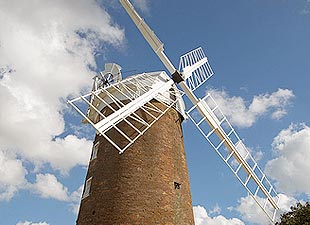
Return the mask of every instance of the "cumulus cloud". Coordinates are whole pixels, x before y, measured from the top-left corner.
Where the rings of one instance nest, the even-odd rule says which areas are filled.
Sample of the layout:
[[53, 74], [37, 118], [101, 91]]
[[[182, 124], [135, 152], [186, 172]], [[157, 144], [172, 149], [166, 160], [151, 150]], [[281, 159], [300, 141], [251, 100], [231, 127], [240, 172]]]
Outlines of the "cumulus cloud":
[[266, 165], [265, 169], [265, 173], [270, 177], [276, 181], [276, 185], [278, 190], [291, 194], [296, 194], [305, 193], [310, 196], [310, 174], [306, 171], [310, 171], [310, 153], [309, 149], [310, 143], [310, 127], [305, 124], [291, 124], [288, 128], [283, 130], [274, 138], [272, 146], [277, 155], [274, 159], [270, 160]]
[[[310, 171], [309, 161], [310, 159], [310, 152], [308, 151], [310, 144], [310, 127], [305, 124], [291, 124], [288, 128], [283, 130], [273, 139], [272, 147], [276, 154], [275, 158], [267, 162], [264, 171], [268, 177], [274, 180], [278, 191], [282, 192], [279, 196], [279, 205], [280, 209], [277, 214], [277, 220], [279, 220], [279, 216], [283, 213], [289, 211], [291, 206], [295, 205], [298, 200], [292, 196], [304, 193], [309, 196], [310, 194], [310, 184], [309, 186], [310, 175], [306, 171]], [[239, 205], [235, 208], [241, 215], [243, 220], [248, 222], [260, 224], [268, 224], [268, 218], [254, 201], [251, 196], [240, 198]]]
[[204, 207], [198, 205], [193, 207], [195, 223], [195, 225], [244, 225], [244, 223], [240, 220], [236, 218], [228, 219], [221, 215], [213, 217], [210, 217]]
[[[64, 115], [65, 103], [64, 99], [71, 95], [76, 95], [91, 85], [91, 79], [94, 74], [90, 68], [96, 68], [94, 54], [97, 49], [108, 49], [106, 47], [121, 48], [124, 38], [124, 30], [112, 21], [111, 17], [96, 0], [40, 1], [30, 0], [21, 2], [16, 0], [8, 1], [0, 0], [0, 19], [1, 23], [0, 40], [0, 65], [1, 69], [0, 84], [0, 99], [1, 103], [0, 120], [0, 161], [4, 162], [6, 167], [0, 169], [0, 201], [10, 199], [21, 185], [12, 175], [20, 178], [20, 182], [24, 182], [27, 171], [22, 162], [35, 166], [35, 172], [48, 165], [66, 175], [75, 165], [87, 165], [92, 144], [90, 140], [73, 135], [63, 135], [65, 126]], [[7, 168], [15, 168], [14, 172], [6, 173]], [[63, 194], [57, 198], [66, 198], [64, 189]], [[38, 183], [42, 177], [37, 177]]]
[[221, 213], [221, 209], [218, 204], [216, 204], [213, 209], [209, 210], [209, 214], [212, 215], [217, 215]]
[[149, 12], [149, 0], [134, 0], [132, 1], [135, 6], [144, 12], [147, 13]]
[[227, 92], [223, 90], [211, 89], [209, 91], [223, 112], [229, 119], [231, 123], [239, 127], [249, 127], [253, 125], [259, 118], [265, 115], [270, 114], [272, 119], [279, 119], [286, 115], [287, 111], [287, 107], [289, 106], [294, 95], [292, 91], [287, 89], [278, 89], [276, 92], [263, 94], [256, 96], [254, 96], [252, 102], [248, 104], [242, 97], [236, 96], [230, 96]]
[[90, 156], [90, 152], [92, 144], [92, 142], [84, 138], [79, 138], [73, 135], [69, 135], [64, 138], [56, 138], [50, 145], [45, 148], [42, 145], [42, 149], [45, 149], [44, 153], [42, 153], [41, 161], [49, 161], [52, 167], [60, 171], [64, 174], [68, 171], [73, 167], [77, 165], [87, 165]]
[[28, 187], [38, 195], [43, 198], [52, 199], [60, 201], [67, 202], [69, 210], [74, 214], [77, 215], [79, 210], [80, 202], [84, 185], [82, 185], [76, 190], [71, 193], [69, 192], [67, 187], [66, 187], [61, 183], [58, 180], [55, 175], [51, 174], [37, 174], [35, 183], [32, 184], [28, 184]]
[[19, 160], [14, 157], [10, 156], [6, 154], [0, 150], [0, 201], [4, 200], [8, 201], [12, 198], [19, 188], [23, 187], [27, 182], [25, 178], [25, 177], [27, 173], [26, 169], [23, 166], [21, 160]]
[[80, 206], [80, 202], [84, 186], [85, 185], [81, 185], [77, 190], [72, 193], [71, 193], [70, 197], [71, 201], [70, 206], [71, 212], [75, 214], [76, 215], [78, 215], [79, 208]]
[[68, 190], [68, 189], [61, 184], [53, 174], [37, 174], [36, 177], [36, 182], [32, 185], [32, 189], [37, 193], [43, 198], [50, 198], [55, 199], [61, 201], [69, 201]]
[[27, 221], [23, 222], [19, 221], [21, 222], [19, 222], [15, 225], [50, 225], [48, 223], [44, 222], [40, 222], [36, 223]]
[[310, 0], [305, 0], [304, 6], [302, 10], [299, 12], [303, 15], [309, 15], [310, 13]]
[[258, 205], [253, 199], [251, 196], [246, 196], [248, 197], [243, 197], [239, 200], [239, 204], [236, 208], [236, 209], [240, 214], [243, 220], [249, 222], [259, 224], [269, 224], [270, 221], [266, 215]]
[[[253, 199], [250, 195], [246, 197], [242, 197], [239, 201], [239, 205], [235, 208], [240, 214], [243, 220], [247, 222], [264, 225], [269, 224], [270, 224], [270, 221], [266, 215]], [[279, 220], [280, 215], [285, 212], [289, 211], [290, 207], [296, 203], [297, 201], [295, 198], [288, 196], [284, 194], [279, 194], [279, 200], [278, 204], [280, 209], [277, 213], [276, 218], [276, 220]]]

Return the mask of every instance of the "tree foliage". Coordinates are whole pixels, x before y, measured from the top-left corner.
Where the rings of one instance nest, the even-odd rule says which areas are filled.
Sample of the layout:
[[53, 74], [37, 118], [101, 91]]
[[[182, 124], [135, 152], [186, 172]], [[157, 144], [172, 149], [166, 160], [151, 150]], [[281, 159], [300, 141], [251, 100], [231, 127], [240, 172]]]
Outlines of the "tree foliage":
[[277, 222], [276, 225], [310, 225], [310, 204], [308, 201], [306, 204], [302, 205], [301, 203], [297, 203], [296, 206], [291, 206], [291, 211], [285, 213], [281, 215], [280, 220], [280, 222]]

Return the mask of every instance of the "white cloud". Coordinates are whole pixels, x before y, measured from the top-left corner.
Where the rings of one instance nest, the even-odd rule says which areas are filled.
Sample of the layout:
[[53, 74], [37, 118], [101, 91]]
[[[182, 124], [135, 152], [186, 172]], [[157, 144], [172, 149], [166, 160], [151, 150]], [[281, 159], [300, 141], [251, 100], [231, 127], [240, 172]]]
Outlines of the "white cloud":
[[231, 123], [239, 127], [249, 127], [253, 125], [259, 118], [265, 115], [270, 114], [272, 119], [279, 119], [283, 117], [287, 113], [286, 108], [290, 104], [292, 99], [294, 95], [292, 91], [287, 89], [278, 89], [277, 91], [270, 94], [267, 93], [256, 96], [254, 96], [252, 101], [249, 105], [242, 97], [236, 96], [229, 96], [227, 92], [223, 90], [212, 89], [209, 91], [223, 112], [229, 119]]
[[[253, 199], [250, 195], [246, 197], [242, 197], [239, 201], [239, 205], [234, 209], [236, 210], [240, 213], [243, 220], [249, 222], [263, 225], [270, 224], [270, 221], [266, 215], [258, 205]], [[278, 203], [280, 210], [277, 212], [276, 221], [279, 220], [280, 215], [285, 212], [289, 210], [291, 206], [296, 204], [297, 200], [295, 198], [288, 196], [284, 194], [278, 194], [279, 198], [279, 203]], [[273, 211], [268, 211], [271, 212]]]
[[283, 194], [278, 194], [279, 196], [279, 204], [278, 202], [280, 209], [280, 213], [279, 211], [278, 216], [281, 216], [279, 215], [285, 212], [290, 211], [291, 206], [297, 205], [295, 204], [298, 202], [304, 203], [302, 202], [304, 201], [299, 201], [293, 197]]
[[8, 201], [12, 198], [19, 188], [21, 188], [27, 183], [25, 177], [27, 173], [22, 164], [22, 162], [14, 157], [11, 157], [5, 153], [0, 150], [0, 201], [4, 200]]
[[36, 182], [32, 185], [32, 189], [43, 198], [50, 198], [55, 199], [61, 201], [69, 201], [70, 199], [68, 193], [68, 189], [61, 184], [53, 174], [37, 174], [36, 177]]
[[[7, 163], [9, 167], [17, 167], [16, 171], [23, 180], [26, 172], [21, 162], [33, 163], [37, 171], [47, 164], [51, 165], [53, 169], [58, 170], [65, 174], [76, 165], [87, 165], [91, 148], [92, 142], [72, 135], [57, 137], [64, 132], [65, 123], [63, 114], [65, 106], [64, 99], [73, 94], [77, 94], [83, 89], [91, 85], [93, 73], [88, 66], [95, 67], [94, 51], [98, 48], [103, 49], [109, 46], [120, 48], [124, 39], [124, 32], [118, 25], [114, 24], [108, 13], [95, 0], [41, 1], [30, 0], [21, 2], [16, 0], [8, 1], [0, 0], [0, 19], [1, 23], [0, 42], [0, 67], [7, 68], [5, 73], [0, 76], [0, 99], [1, 103], [0, 120], [0, 148], [3, 153], [8, 152], [12, 153]], [[9, 200], [19, 188], [19, 184], [9, 183], [10, 173], [0, 172], [2, 176], [0, 183], [0, 201], [4, 199]]]
[[132, 1], [135, 6], [144, 12], [147, 13], [149, 12], [149, 0], [134, 0]]
[[[255, 151], [253, 157], [257, 162], [261, 160], [263, 158], [264, 154], [261, 150], [257, 150], [259, 151]], [[253, 153], [252, 149], [247, 148], [249, 149], [251, 153]]]
[[[288, 128], [283, 130], [274, 138], [272, 146], [277, 155], [276, 157], [268, 162], [267, 163], [264, 171], [268, 177], [274, 179], [278, 190], [287, 194], [279, 194], [280, 199], [279, 202], [280, 209], [276, 216], [278, 221], [280, 214], [289, 211], [291, 206], [295, 205], [297, 201], [295, 198], [289, 195], [295, 195], [303, 193], [310, 195], [310, 186], [308, 181], [310, 180], [310, 174], [304, 171], [310, 171], [310, 167], [309, 163], [310, 159], [310, 152], [308, 151], [310, 144], [310, 127], [304, 124], [291, 124]], [[235, 208], [241, 215], [243, 220], [248, 222], [262, 224], [268, 224], [268, 218], [250, 196], [239, 199], [239, 205]]]
[[71, 212], [72, 212], [76, 215], [78, 215], [79, 208], [80, 206], [80, 202], [84, 186], [85, 185], [81, 185], [79, 188], [70, 195], [71, 202], [70, 206]]
[[307, 15], [310, 14], [310, 1], [309, 0], [305, 0], [304, 8], [299, 12], [303, 15]]
[[246, 196], [248, 197], [243, 197], [239, 200], [239, 204], [236, 208], [236, 209], [241, 215], [241, 216], [244, 221], [250, 222], [258, 224], [269, 224], [270, 221], [266, 215], [258, 205], [253, 199], [251, 196]]
[[213, 214], [217, 215], [221, 213], [221, 209], [218, 204], [216, 204], [213, 209], [209, 210], [209, 214], [211, 215], [215, 215]]
[[78, 214], [79, 207], [83, 189], [84, 185], [82, 185], [76, 190], [71, 193], [69, 193], [68, 188], [58, 181], [55, 175], [51, 174], [37, 174], [36, 176], [36, 180], [34, 184], [30, 184], [28, 185], [30, 189], [41, 197], [44, 198], [67, 202], [68, 204], [69, 210], [76, 215]]
[[50, 225], [48, 223], [44, 222], [40, 222], [36, 223], [27, 221], [23, 222], [19, 221], [21, 222], [19, 222], [15, 225]]
[[276, 185], [278, 190], [287, 193], [292, 194], [296, 194], [305, 193], [310, 196], [310, 173], [307, 171], [310, 171], [310, 153], [309, 149], [310, 143], [310, 127], [304, 124], [295, 125], [293, 124], [288, 127], [288, 128], [281, 131], [274, 139], [272, 144], [277, 156], [266, 164], [265, 173], [270, 177], [276, 181]]
[[228, 219], [221, 215], [220, 216], [212, 217], [209, 216], [205, 208], [203, 207], [198, 205], [193, 207], [195, 221], [195, 225], [244, 225], [244, 223], [240, 220], [236, 218]]
[[50, 161], [51, 166], [55, 169], [59, 170], [64, 173], [69, 170], [73, 167], [77, 165], [87, 165], [90, 157], [90, 153], [92, 145], [92, 141], [87, 140], [84, 138], [80, 139], [73, 135], [69, 135], [64, 138], [57, 138], [48, 146], [41, 146], [45, 151], [40, 155], [42, 156], [41, 161]]

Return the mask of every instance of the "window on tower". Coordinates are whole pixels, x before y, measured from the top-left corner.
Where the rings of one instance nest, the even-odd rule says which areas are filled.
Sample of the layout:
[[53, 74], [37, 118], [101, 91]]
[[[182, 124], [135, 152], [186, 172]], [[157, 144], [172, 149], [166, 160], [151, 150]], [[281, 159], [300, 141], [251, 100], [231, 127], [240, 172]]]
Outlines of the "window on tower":
[[181, 183], [175, 182], [174, 183], [174, 188], [176, 189], [180, 189], [181, 187]]
[[83, 199], [89, 196], [90, 192], [91, 185], [92, 177], [88, 179], [87, 180], [85, 184], [84, 191], [82, 196], [82, 200]]
[[95, 143], [92, 149], [91, 161], [92, 160], [94, 159], [97, 158], [97, 155], [99, 147], [99, 141]]

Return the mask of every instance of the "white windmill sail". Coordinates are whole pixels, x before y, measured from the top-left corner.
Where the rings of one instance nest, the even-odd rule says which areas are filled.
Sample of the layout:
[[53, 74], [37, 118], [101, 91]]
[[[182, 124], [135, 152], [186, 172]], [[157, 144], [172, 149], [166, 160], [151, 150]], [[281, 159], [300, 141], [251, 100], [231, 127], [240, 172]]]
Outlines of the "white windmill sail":
[[[99, 134], [103, 135], [121, 154], [142, 135], [162, 116], [172, 107], [176, 108], [180, 113], [184, 114], [184, 107], [180, 92], [174, 85], [174, 83], [164, 71], [162, 72], [145, 73], [130, 77], [115, 83], [108, 86], [103, 86], [87, 94], [71, 100], [67, 102], [79, 113], [83, 116], [84, 120], [91, 124]], [[159, 105], [155, 102], [160, 102], [165, 103]], [[85, 103], [86, 103], [88, 110], [85, 110]]]
[[198, 88], [210, 78], [214, 73], [212, 69], [204, 52], [201, 47], [198, 48], [180, 57], [179, 70], [180, 71], [184, 74], [184, 79], [188, 87], [193, 91], [197, 89]]
[[[187, 112], [188, 116], [205, 138], [235, 175], [241, 183], [247, 190], [249, 193], [268, 216], [270, 220], [274, 221], [278, 207], [279, 198], [277, 193], [272, 185], [244, 144], [233, 127], [231, 125], [218, 106], [210, 94], [207, 94], [198, 104], [191, 107]], [[208, 115], [201, 114], [199, 107], [204, 108], [208, 113]]]
[[[278, 209], [278, 202], [279, 198], [273, 187], [257, 164], [257, 163], [246, 148], [237, 134], [210, 95], [208, 95], [202, 99], [198, 99], [192, 91], [197, 88], [209, 78], [213, 73], [204, 54], [200, 53], [203, 50], [197, 49], [181, 57], [180, 67], [183, 71], [179, 76], [180, 78], [178, 82], [185, 94], [193, 104], [192, 108], [188, 110], [188, 115], [207, 140], [232, 171], [273, 223]], [[163, 44], [145, 22], [138, 14], [128, 0], [119, 0], [125, 9], [149, 44], [172, 75], [172, 77], [178, 72], [164, 53]], [[200, 115], [201, 119], [197, 121], [190, 115], [196, 110], [196, 115]], [[226, 150], [227, 155], [223, 154]], [[206, 130], [205, 125], [208, 125]]]
[[126, 0], [120, 0], [121, 3], [140, 31], [149, 44], [153, 50], [158, 56], [166, 67], [170, 73], [174, 73], [176, 69], [164, 53], [164, 45], [158, 38], [155, 34], [135, 10], [134, 8], [130, 2]]

